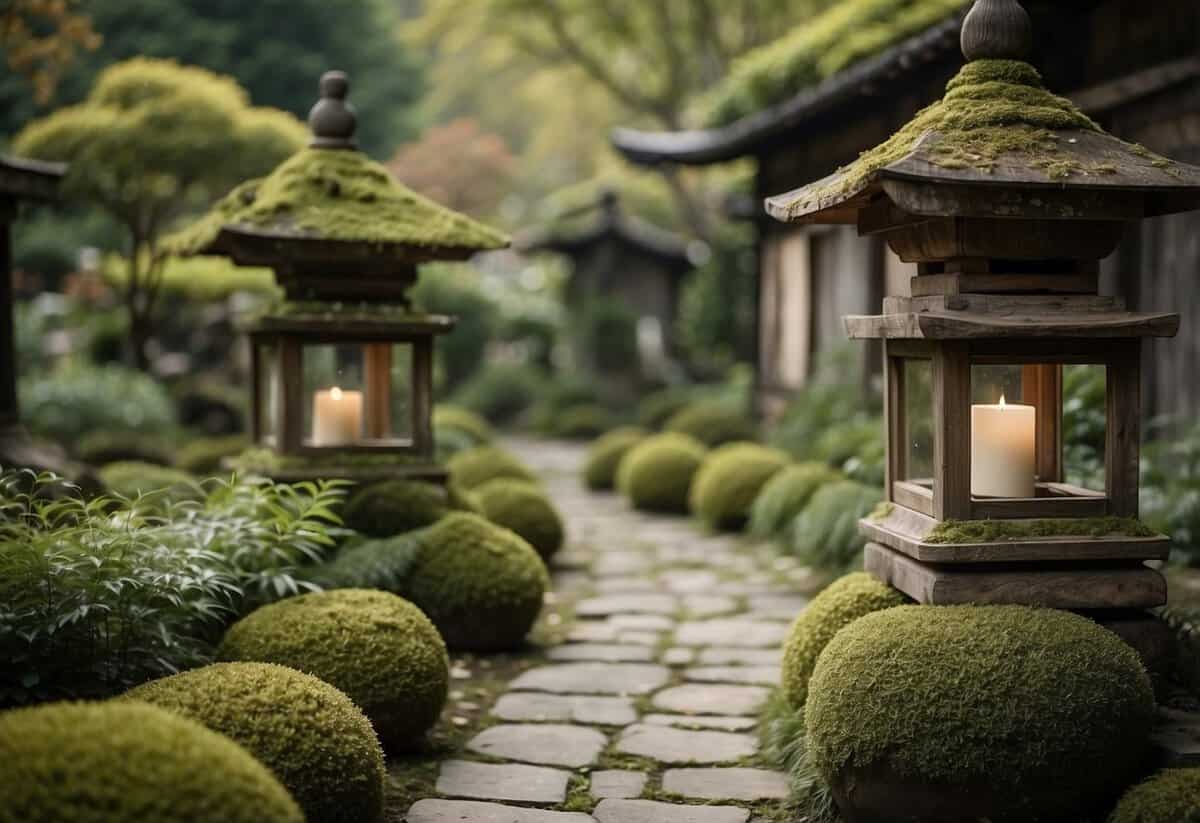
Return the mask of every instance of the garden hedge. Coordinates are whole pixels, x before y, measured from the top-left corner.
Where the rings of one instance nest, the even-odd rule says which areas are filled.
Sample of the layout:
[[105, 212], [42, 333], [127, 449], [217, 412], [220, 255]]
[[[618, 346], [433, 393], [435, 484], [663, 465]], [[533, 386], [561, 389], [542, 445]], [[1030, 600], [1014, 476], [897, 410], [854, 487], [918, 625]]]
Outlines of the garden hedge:
[[588, 451], [583, 472], [585, 485], [590, 489], [596, 491], [612, 490], [615, 486], [617, 470], [621, 461], [632, 448], [646, 438], [647, 433], [644, 429], [632, 427], [624, 427], [609, 432], [598, 439], [591, 445]]
[[203, 495], [193, 476], [181, 470], [152, 464], [133, 461], [124, 461], [109, 464], [101, 468], [98, 473], [99, 481], [111, 492], [131, 499], [145, 493], [164, 492], [166, 497], [172, 499], [197, 499]]
[[560, 412], [552, 423], [552, 433], [561, 438], [575, 440], [588, 440], [600, 436], [614, 427], [614, 420], [611, 412], [596, 404], [572, 406]]
[[10, 711], [0, 715], [0, 823], [128, 823], [135, 820], [165, 823], [305, 823], [302, 811], [275, 777], [241, 746], [195, 722], [147, 704], [120, 701], [104, 703], [58, 703]]
[[506, 650], [520, 646], [538, 616], [550, 580], [545, 565], [534, 549], [515, 533], [472, 514], [454, 513], [421, 533], [416, 557], [404, 585], [405, 595], [424, 611], [438, 628], [451, 648], [480, 651]]
[[745, 524], [754, 501], [765, 484], [789, 464], [790, 458], [786, 453], [753, 443], [733, 443], [720, 447], [707, 455], [693, 480], [689, 494], [689, 504], [692, 512], [709, 528], [722, 530], [737, 531]]
[[809, 755], [841, 806], [855, 819], [912, 819], [932, 822], [969, 820], [1020, 821], [1081, 819], [1106, 808], [1142, 767], [1156, 711], [1151, 683], [1135, 651], [1112, 633], [1089, 620], [1067, 612], [1014, 606], [902, 606], [864, 616], [837, 633], [821, 654], [810, 682], [806, 713]]
[[432, 483], [408, 480], [390, 480], [365, 486], [353, 493], [343, 507], [342, 516], [345, 526], [355, 531], [373, 537], [389, 537], [429, 526], [457, 508], [458, 499], [453, 499], [447, 488]]
[[146, 702], [195, 721], [243, 746], [281, 781], [304, 811], [307, 823], [374, 823], [382, 818], [385, 771], [383, 752], [370, 721], [348, 696], [323, 680], [274, 663], [219, 663], [157, 680], [131, 690], [123, 698]]
[[484, 484], [476, 490], [475, 495], [484, 516], [493, 523], [511, 530], [528, 542], [545, 561], [561, 548], [565, 536], [563, 520], [552, 503], [539, 488], [525, 481], [505, 478], [500, 478]]
[[871, 613], [905, 604], [908, 600], [903, 594], [864, 572], [856, 572], [840, 578], [814, 597], [793, 622], [785, 643], [781, 682], [783, 692], [792, 706], [798, 710], [807, 702], [809, 682], [819, 656], [829, 642], [840, 630], [859, 618]]
[[1129, 790], [1120, 801], [1108, 819], [1108, 823], [1200, 823], [1200, 768], [1166, 770]]
[[630, 501], [634, 507], [642, 510], [673, 513], [687, 513], [691, 483], [707, 452], [703, 444], [689, 436], [676, 433], [666, 433], [647, 438], [632, 448], [620, 463], [617, 476], [618, 488]]
[[534, 476], [526, 466], [508, 452], [500, 448], [491, 446], [476, 447], [456, 454], [447, 461], [446, 467], [450, 474], [451, 480], [463, 489], [471, 491], [491, 480], [502, 478], [510, 478], [534, 482]]
[[753, 536], [763, 539], [786, 535], [796, 517], [806, 506], [818, 489], [825, 485], [843, 479], [841, 475], [823, 462], [806, 462], [787, 467], [773, 476], [761, 489], [751, 508], [749, 519], [749, 531]]
[[296, 596], [261, 608], [231, 626], [218, 649], [219, 660], [277, 663], [311, 674], [344, 691], [369, 717], [386, 749], [409, 750], [437, 720], [448, 694], [448, 658], [446, 648], [436, 628], [416, 606], [389, 592], [358, 589], [344, 589]]
[[792, 552], [803, 561], [819, 568], [845, 570], [854, 564], [867, 541], [859, 532], [858, 521], [873, 512], [883, 498], [881, 489], [867, 486], [851, 481], [842, 481], [824, 485], [814, 493], [806, 506], [794, 520], [791, 538]]
[[669, 419], [665, 425], [665, 431], [688, 435], [710, 448], [739, 441], [754, 441], [758, 439], [757, 427], [745, 414], [709, 403], [691, 405], [678, 412]]

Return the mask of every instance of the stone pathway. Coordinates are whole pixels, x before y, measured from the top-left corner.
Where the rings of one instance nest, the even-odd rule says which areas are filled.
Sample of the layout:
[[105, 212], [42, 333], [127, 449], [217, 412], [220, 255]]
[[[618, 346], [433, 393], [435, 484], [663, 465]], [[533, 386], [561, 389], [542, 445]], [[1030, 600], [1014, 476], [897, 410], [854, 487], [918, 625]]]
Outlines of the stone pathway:
[[466, 742], [465, 750], [440, 763], [435, 797], [418, 800], [407, 812], [408, 823], [772, 823], [789, 819], [786, 777], [765, 767], [758, 750], [757, 714], [779, 677], [782, 639], [813, 583], [808, 571], [765, 550], [744, 546], [737, 537], [708, 535], [689, 519], [649, 516], [631, 511], [618, 496], [586, 493], [578, 479], [584, 448], [561, 444], [514, 442], [508, 446], [537, 471], [568, 523], [569, 542], [554, 564], [554, 600], [559, 610], [575, 617], [560, 628], [564, 642], [547, 650], [543, 662], [517, 676], [491, 708], [486, 727]]

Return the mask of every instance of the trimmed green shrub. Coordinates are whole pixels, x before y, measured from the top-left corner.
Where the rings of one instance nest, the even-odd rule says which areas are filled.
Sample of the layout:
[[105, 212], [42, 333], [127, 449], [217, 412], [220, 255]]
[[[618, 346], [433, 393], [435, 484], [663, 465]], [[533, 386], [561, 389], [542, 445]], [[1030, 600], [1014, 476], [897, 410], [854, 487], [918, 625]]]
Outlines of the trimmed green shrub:
[[388, 537], [422, 528], [432, 524], [455, 509], [450, 494], [446, 488], [427, 482], [404, 480], [391, 480], [365, 486], [353, 494], [348, 500], [342, 512], [344, 523], [350, 529], [372, 537]]
[[1164, 770], [1155, 776], [1129, 790], [1120, 801], [1108, 819], [1108, 823], [1200, 823], [1200, 768]]
[[494, 437], [494, 433], [486, 420], [476, 413], [465, 408], [448, 404], [438, 404], [435, 408], [433, 414], [433, 427], [438, 431], [439, 435], [446, 430], [452, 430], [465, 434], [472, 441], [472, 445], [484, 445], [490, 443]]
[[133, 820], [159, 823], [304, 823], [304, 814], [275, 777], [242, 747], [198, 723], [143, 703], [110, 702], [106, 703], [58, 703], [0, 713], [0, 822], [71, 821], [81, 823], [126, 823]]
[[1080, 819], [1099, 809], [1136, 775], [1144, 759], [1155, 711], [1152, 686], [1135, 651], [1114, 634], [1087, 619], [1064, 611], [1013, 606], [903, 606], [864, 616], [836, 634], [820, 655], [809, 685], [806, 719], [811, 757], [843, 808], [867, 819], [891, 819], [901, 807], [905, 817], [924, 821]]
[[420, 543], [420, 532], [411, 532], [388, 538], [364, 541], [347, 546], [330, 562], [309, 568], [308, 580], [323, 589], [376, 589], [404, 596], [404, 587], [415, 561]]
[[763, 487], [755, 499], [750, 511], [749, 530], [752, 535], [761, 539], [780, 537], [786, 535], [797, 515], [803, 510], [820, 487], [843, 479], [840, 473], [819, 462], [807, 462], [786, 467], [771, 478]]
[[690, 485], [707, 452], [704, 445], [690, 436], [676, 433], [666, 433], [647, 438], [631, 449], [619, 465], [617, 478], [618, 488], [637, 509], [674, 513], [687, 513]]
[[647, 432], [643, 429], [631, 427], [624, 427], [609, 432], [602, 436], [591, 445], [587, 455], [583, 472], [585, 485], [590, 489], [596, 491], [615, 489], [617, 469], [625, 455], [635, 446], [647, 437]]
[[903, 594], [862, 571], [844, 576], [827, 587], [808, 604], [792, 624], [785, 646], [781, 680], [783, 693], [794, 708], [802, 708], [807, 700], [809, 681], [819, 656], [831, 639], [843, 628], [866, 614], [902, 605], [909, 601]]
[[149, 703], [196, 722], [235, 741], [271, 770], [303, 809], [307, 823], [374, 823], [382, 818], [385, 770], [383, 752], [370, 721], [346, 694], [317, 678], [281, 665], [248, 662], [215, 664], [148, 683], [127, 693], [124, 698]]
[[534, 482], [535, 478], [528, 468], [508, 452], [500, 448], [491, 446], [484, 446], [471, 449], [455, 455], [447, 462], [446, 467], [450, 474], [451, 480], [464, 490], [471, 491], [491, 480], [502, 478], [516, 479]]
[[742, 413], [708, 403], [691, 405], [672, 416], [665, 425], [665, 431], [683, 434], [690, 436], [709, 448], [740, 441], [754, 441], [758, 439], [757, 427]]
[[693, 480], [689, 494], [691, 512], [712, 529], [737, 531], [745, 524], [754, 501], [762, 487], [791, 461], [786, 453], [753, 443], [732, 443], [714, 450], [704, 460]]
[[600, 436], [613, 427], [614, 418], [611, 412], [601, 406], [589, 404], [569, 407], [559, 415], [553, 426], [553, 433], [560, 438], [578, 440], [588, 440]]
[[865, 538], [859, 534], [858, 521], [872, 512], [883, 498], [882, 490], [849, 481], [842, 481], [824, 485], [813, 495], [808, 504], [796, 518], [792, 527], [791, 548], [794, 554], [807, 563], [824, 569], [845, 570], [854, 563], [865, 546]]
[[534, 403], [542, 389], [545, 378], [535, 369], [523, 366], [488, 365], [480, 370], [458, 389], [454, 395], [455, 403], [482, 416], [491, 423], [501, 425], [511, 422]]
[[519, 646], [539, 615], [549, 579], [545, 565], [534, 549], [516, 534], [476, 515], [457, 513], [444, 518], [421, 534], [417, 556], [405, 585], [405, 594], [430, 617], [452, 649], [481, 651], [506, 650]]
[[192, 474], [202, 476], [227, 474], [222, 465], [224, 459], [237, 457], [251, 444], [247, 436], [240, 434], [194, 439], [183, 445], [176, 453], [174, 463], [175, 467]]
[[526, 481], [502, 478], [490, 481], [477, 489], [475, 493], [484, 516], [493, 523], [511, 530], [528, 542], [545, 561], [561, 548], [565, 537], [563, 521], [558, 511], [541, 490]]
[[75, 443], [74, 454], [80, 460], [94, 466], [101, 466], [118, 462], [137, 462], [165, 466], [172, 464], [172, 444], [167, 438], [150, 433], [119, 430], [115, 431], [99, 430], [84, 435]]
[[22, 420], [35, 434], [66, 444], [76, 443], [83, 434], [99, 430], [114, 431], [163, 432], [175, 426], [174, 410], [167, 390], [144, 372], [111, 365], [101, 368], [91, 366], [60, 369], [48, 375], [29, 376], [20, 381]]
[[636, 417], [639, 426], [652, 431], [659, 431], [675, 415], [687, 407], [691, 402], [691, 393], [688, 389], [674, 388], [669, 388], [647, 395], [638, 403]]
[[170, 500], [199, 499], [203, 493], [194, 477], [181, 470], [142, 462], [126, 461], [108, 464], [97, 472], [101, 483], [114, 494], [132, 499], [144, 494], [163, 491]]
[[219, 660], [277, 663], [314, 675], [345, 692], [369, 716], [382, 742], [390, 750], [403, 750], [417, 744], [439, 716], [448, 694], [448, 658], [445, 645], [437, 630], [416, 606], [391, 593], [360, 589], [345, 589], [303, 595], [262, 607], [231, 626], [217, 651]]

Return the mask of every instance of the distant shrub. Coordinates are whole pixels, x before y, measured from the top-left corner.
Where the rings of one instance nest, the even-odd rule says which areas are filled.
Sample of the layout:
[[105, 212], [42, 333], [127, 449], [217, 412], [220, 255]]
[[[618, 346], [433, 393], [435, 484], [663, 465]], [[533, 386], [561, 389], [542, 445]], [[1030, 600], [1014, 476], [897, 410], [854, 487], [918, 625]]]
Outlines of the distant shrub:
[[545, 561], [561, 549], [564, 539], [564, 525], [560, 514], [541, 489], [521, 480], [502, 478], [483, 483], [475, 492], [484, 516], [493, 523], [511, 530], [528, 542]]
[[26, 377], [19, 382], [23, 422], [36, 434], [66, 444], [75, 444], [84, 434], [98, 430], [140, 432], [144, 434], [162, 433], [175, 424], [174, 410], [167, 390], [143, 372], [116, 366], [97, 367], [88, 366], [60, 369], [50, 374]]
[[713, 450], [705, 459], [692, 482], [689, 501], [692, 513], [710, 528], [737, 531], [745, 524], [757, 494], [771, 478], [786, 467], [790, 459], [786, 453], [753, 443], [731, 443]]
[[559, 437], [575, 440], [590, 440], [603, 434], [614, 426], [614, 416], [606, 409], [597, 405], [571, 406], [560, 413], [553, 427], [553, 433]]
[[200, 476], [222, 475], [227, 473], [222, 465], [224, 459], [237, 457], [251, 444], [245, 435], [235, 434], [217, 437], [193, 439], [184, 444], [176, 453], [174, 464], [179, 469]]
[[248, 393], [246, 389], [211, 376], [207, 376], [183, 381], [171, 389], [177, 411], [177, 417], [181, 425], [202, 431], [212, 436], [240, 433], [245, 430], [248, 416]]
[[1168, 769], [1131, 789], [1124, 795], [1106, 823], [1195, 823], [1200, 820], [1200, 768]]
[[671, 417], [665, 425], [665, 431], [688, 435], [710, 448], [734, 442], [745, 441], [753, 441], [758, 439], [757, 427], [745, 414], [715, 405], [705, 403], [691, 405]]
[[595, 381], [574, 375], [558, 375], [546, 381], [542, 388], [529, 416], [531, 425], [535, 430], [552, 435], [556, 434], [561, 416], [567, 410], [578, 407], [599, 406], [603, 398], [602, 392]]
[[510, 423], [533, 405], [542, 389], [545, 378], [534, 368], [521, 366], [489, 365], [482, 368], [458, 389], [453, 396], [456, 404], [484, 417], [492, 424], [501, 425]]
[[883, 498], [881, 490], [849, 481], [826, 484], [816, 492], [793, 523], [790, 546], [793, 553], [805, 562], [824, 569], [845, 570], [853, 564], [867, 542], [858, 531], [858, 521], [871, 513]]
[[636, 417], [638, 425], [651, 431], [658, 431], [665, 425], [670, 418], [688, 406], [691, 401], [691, 393], [689, 389], [683, 388], [669, 388], [647, 395], [638, 404]]
[[621, 462], [617, 477], [618, 488], [637, 509], [673, 513], [687, 513], [691, 483], [707, 452], [702, 443], [686, 435], [675, 433], [667, 433], [647, 438], [632, 448]]
[[454, 333], [438, 340], [437, 355], [448, 390], [452, 391], [487, 373], [492, 367], [484, 365], [487, 345], [497, 332], [499, 307], [480, 287], [478, 272], [468, 266], [436, 264], [423, 267], [422, 274], [413, 290], [413, 298], [422, 310], [457, 317], [457, 322]]
[[[817, 445], [828, 430], [856, 425], [862, 421], [877, 420], [882, 410], [882, 398], [878, 393], [864, 394], [863, 353], [856, 345], [838, 346], [821, 355], [814, 374], [806, 383], [803, 391], [797, 393], [780, 420], [772, 428], [769, 438], [770, 444], [789, 452], [795, 459], [805, 461], [828, 459], [817, 451]], [[833, 444], [826, 442], [827, 454]]]
[[448, 461], [446, 466], [450, 474], [451, 480], [464, 490], [471, 491], [488, 481], [500, 478], [510, 478], [534, 482], [535, 478], [531, 471], [516, 458], [506, 451], [498, 447], [486, 446], [476, 448], [457, 454]]
[[640, 371], [640, 352], [638, 344], [637, 316], [631, 308], [621, 301], [609, 298], [598, 298], [588, 302], [578, 322], [580, 346], [593, 367], [601, 374], [636, 373]]
[[621, 461], [632, 448], [646, 438], [647, 432], [641, 428], [625, 427], [611, 431], [597, 439], [589, 449], [583, 472], [585, 485], [593, 491], [611, 490], [615, 488], [617, 470]]
[[172, 499], [181, 500], [198, 499], [203, 495], [195, 477], [181, 470], [148, 463], [127, 461], [108, 464], [100, 469], [99, 478], [102, 484], [114, 494], [130, 499], [160, 491]]
[[820, 462], [807, 462], [786, 467], [767, 482], [756, 497], [751, 509], [749, 524], [749, 530], [752, 535], [762, 539], [783, 537], [788, 534], [795, 517], [803, 510], [817, 490], [827, 484], [843, 479], [839, 473]]
[[491, 427], [484, 418], [470, 410], [449, 404], [439, 404], [434, 408], [433, 419], [433, 424], [436, 431], [440, 434], [448, 430], [452, 430], [466, 435], [472, 446], [486, 445], [491, 442], [495, 436]]
[[172, 464], [172, 443], [167, 437], [151, 433], [123, 430], [114, 431], [98, 430], [84, 435], [76, 442], [73, 452], [78, 459], [93, 466], [102, 466], [111, 463], [129, 461], [165, 466]]

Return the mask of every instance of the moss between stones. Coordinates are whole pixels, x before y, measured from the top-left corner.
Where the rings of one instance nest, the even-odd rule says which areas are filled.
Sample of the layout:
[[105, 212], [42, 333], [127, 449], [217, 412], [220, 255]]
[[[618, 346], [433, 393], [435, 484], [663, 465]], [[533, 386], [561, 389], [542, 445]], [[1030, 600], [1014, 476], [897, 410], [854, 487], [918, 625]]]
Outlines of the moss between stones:
[[515, 533], [491, 523], [476, 515], [457, 513], [444, 518], [421, 534], [417, 556], [405, 587], [406, 595], [425, 612], [439, 629], [451, 648], [482, 651], [505, 650], [519, 646], [532, 627], [541, 609], [549, 578], [545, 565], [534, 549]]
[[162, 492], [170, 499], [198, 499], [202, 493], [193, 476], [181, 470], [135, 461], [122, 461], [107, 465], [100, 469], [98, 475], [102, 484], [112, 492], [128, 498], [135, 498], [142, 494]]
[[862, 571], [844, 576], [830, 585], [811, 601], [792, 624], [785, 646], [781, 681], [783, 691], [789, 703], [796, 709], [803, 708], [808, 698], [809, 682], [820, 654], [838, 631], [864, 615], [905, 604], [910, 601], [902, 594]]
[[454, 510], [448, 491], [444, 487], [420, 481], [392, 480], [365, 486], [354, 493], [345, 504], [342, 514], [345, 525], [357, 532], [373, 537], [389, 537], [429, 526]]
[[622, 460], [631, 449], [647, 437], [647, 433], [644, 429], [632, 427], [623, 427], [612, 431], [597, 439], [588, 450], [583, 471], [585, 486], [594, 491], [602, 491], [615, 489], [617, 470]]
[[753, 503], [750, 514], [750, 532], [754, 537], [765, 538], [784, 536], [795, 518], [806, 506], [815, 492], [824, 485], [846, 479], [840, 473], [821, 462], [806, 462], [786, 467], [772, 477], [763, 487]]
[[0, 822], [27, 823], [34, 821], [77, 821], [81, 823], [115, 823], [119, 821], [154, 821], [158, 823], [303, 823], [304, 817], [297, 804], [269, 771], [236, 743], [194, 722], [148, 704], [113, 702], [100, 704], [62, 703], [11, 711], [0, 717]]
[[1200, 823], [1200, 768], [1166, 770], [1128, 791], [1108, 819], [1108, 823]]
[[433, 424], [436, 429], [453, 429], [468, 435], [476, 446], [486, 445], [494, 439], [494, 433], [489, 423], [481, 416], [467, 409], [457, 406], [441, 404], [435, 407], [433, 414]]
[[501, 478], [484, 484], [475, 491], [475, 496], [485, 517], [493, 523], [511, 530], [528, 542], [544, 560], [548, 560], [561, 548], [564, 538], [564, 525], [559, 513], [541, 490], [526, 481]]
[[758, 439], [757, 427], [743, 414], [709, 404], [698, 404], [687, 407], [671, 417], [664, 427], [665, 431], [687, 435], [694, 438], [709, 448], [740, 441], [754, 441]]
[[155, 681], [129, 691], [122, 699], [141, 700], [198, 722], [240, 744], [271, 770], [299, 803], [309, 823], [373, 823], [383, 817], [384, 755], [369, 719], [342, 691], [314, 677], [280, 665], [257, 663], [219, 663]]
[[1152, 687], [1135, 651], [1115, 635], [1087, 619], [1066, 612], [1010, 606], [962, 607], [903, 606], [864, 616], [836, 634], [820, 656], [810, 683], [806, 711], [809, 748], [816, 764], [842, 804], [873, 820], [882, 806], [903, 807], [906, 815], [926, 821], [1079, 819], [1102, 807], [1135, 775], [1142, 764], [1155, 711]]
[[504, 234], [441, 206], [397, 183], [387, 170], [360, 152], [304, 149], [283, 163], [268, 177], [243, 183], [213, 207], [205, 217], [168, 239], [166, 245], [171, 251], [184, 255], [202, 253], [226, 226], [286, 236], [376, 244], [394, 244], [434, 249], [481, 250], [502, 248], [510, 242]]
[[789, 464], [791, 458], [784, 452], [753, 443], [732, 443], [714, 450], [706, 457], [692, 482], [689, 494], [689, 503], [692, 513], [712, 529], [737, 531], [745, 524], [754, 501], [765, 484]]
[[535, 478], [528, 468], [506, 451], [497, 447], [483, 446], [458, 453], [448, 460], [446, 465], [452, 480], [465, 490], [472, 491], [488, 481], [501, 478], [507, 478], [535, 482]]
[[963, 544], [1068, 537], [1120, 537], [1143, 538], [1156, 536], [1156, 532], [1135, 518], [1102, 517], [1097, 518], [959, 521], [945, 521], [937, 524], [923, 541], [932, 544]]
[[448, 693], [448, 659], [445, 645], [436, 628], [416, 606], [391, 593], [358, 589], [346, 589], [298, 596], [259, 609], [229, 628], [217, 653], [222, 661], [250, 661], [276, 663], [314, 675], [342, 690], [365, 711], [388, 750], [404, 750], [418, 743], [440, 714]]
[[620, 463], [617, 474], [618, 489], [637, 509], [673, 513], [686, 513], [691, 483], [707, 452], [703, 444], [686, 434], [667, 433], [647, 438], [632, 448]]

